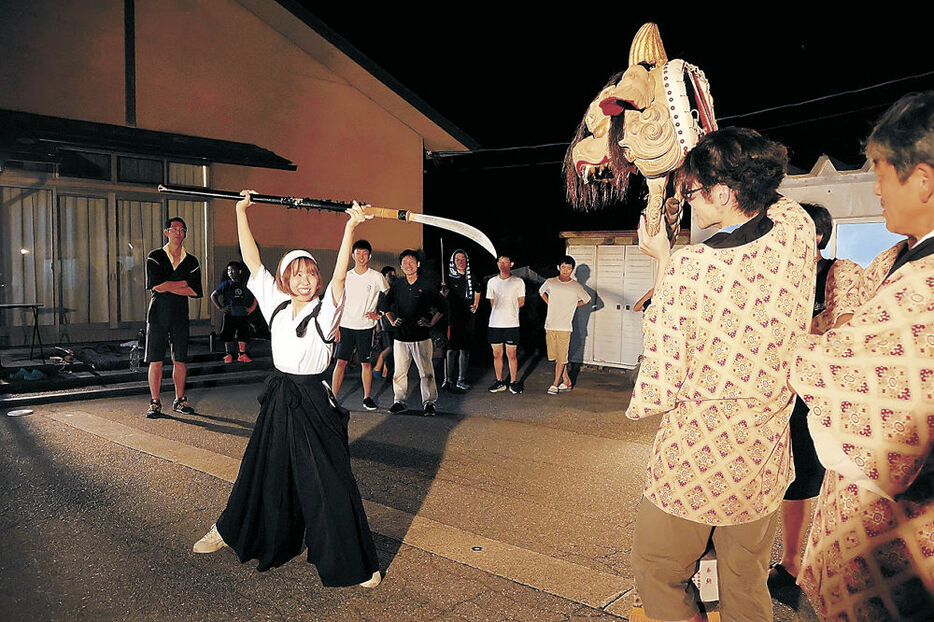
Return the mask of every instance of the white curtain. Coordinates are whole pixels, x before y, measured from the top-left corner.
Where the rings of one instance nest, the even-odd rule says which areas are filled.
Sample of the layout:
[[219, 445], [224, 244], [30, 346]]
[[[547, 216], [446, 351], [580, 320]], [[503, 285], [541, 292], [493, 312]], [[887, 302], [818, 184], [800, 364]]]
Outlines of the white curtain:
[[108, 258], [108, 225], [107, 200], [103, 197], [59, 196], [59, 224], [61, 269], [61, 292], [62, 310], [71, 324], [106, 323], [110, 321], [110, 302]]
[[[40, 311], [40, 325], [54, 325], [54, 277], [53, 268], [54, 246], [51, 190], [13, 187], [0, 187], [0, 303], [37, 303], [45, 306]], [[8, 310], [0, 312], [0, 324], [8, 326], [32, 326], [32, 310]]]
[[165, 245], [162, 229], [164, 222], [162, 203], [157, 201], [145, 201], [117, 200], [117, 250], [116, 257], [119, 321], [124, 323], [129, 322], [145, 322], [150, 296], [145, 286], [147, 256], [150, 251]]

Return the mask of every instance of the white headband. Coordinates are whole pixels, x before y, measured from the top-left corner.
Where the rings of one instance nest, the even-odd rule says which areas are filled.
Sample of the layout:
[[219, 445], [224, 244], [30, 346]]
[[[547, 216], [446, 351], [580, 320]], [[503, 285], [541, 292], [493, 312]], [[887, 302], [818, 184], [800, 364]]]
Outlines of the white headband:
[[307, 250], [296, 249], [298, 250], [291, 250], [285, 255], [280, 263], [279, 278], [283, 278], [285, 268], [294, 260], [300, 258], [309, 258], [316, 266], [317, 264], [315, 259]]

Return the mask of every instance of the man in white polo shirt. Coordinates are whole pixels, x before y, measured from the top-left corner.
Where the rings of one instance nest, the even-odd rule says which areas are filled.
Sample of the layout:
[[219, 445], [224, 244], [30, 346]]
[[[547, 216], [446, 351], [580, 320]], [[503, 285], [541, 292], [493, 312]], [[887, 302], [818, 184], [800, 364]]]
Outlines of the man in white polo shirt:
[[340, 341], [337, 348], [337, 360], [332, 377], [332, 389], [335, 396], [339, 393], [346, 367], [356, 350], [361, 366], [361, 376], [364, 394], [363, 405], [368, 410], [377, 410], [376, 402], [370, 396], [372, 377], [370, 358], [374, 329], [380, 314], [376, 312], [379, 294], [388, 290], [388, 286], [382, 274], [368, 267], [372, 249], [370, 243], [366, 240], [362, 239], [355, 242], [352, 249], [353, 258], [355, 263], [353, 270], [348, 271], [345, 283], [346, 296], [343, 314], [340, 321]]
[[571, 391], [572, 385], [567, 369], [568, 356], [573, 317], [576, 309], [589, 301], [590, 297], [579, 283], [571, 277], [576, 264], [572, 256], [565, 255], [558, 264], [559, 276], [547, 279], [538, 291], [548, 307], [545, 325], [548, 360], [555, 360], [555, 374], [553, 383], [547, 390], [548, 395], [556, 395], [560, 392]]
[[[508, 255], [500, 255], [497, 260], [499, 273], [487, 281], [486, 298], [490, 300], [491, 308], [488, 332], [488, 340], [492, 348], [494, 360], [495, 381], [489, 388], [489, 392], [502, 392], [508, 387], [512, 394], [522, 393], [522, 386], [518, 379], [517, 347], [519, 343], [520, 332], [519, 309], [525, 304], [525, 282], [519, 277], [511, 276], [512, 260]], [[503, 378], [503, 356], [504, 350], [508, 360], [510, 381], [507, 385]]]

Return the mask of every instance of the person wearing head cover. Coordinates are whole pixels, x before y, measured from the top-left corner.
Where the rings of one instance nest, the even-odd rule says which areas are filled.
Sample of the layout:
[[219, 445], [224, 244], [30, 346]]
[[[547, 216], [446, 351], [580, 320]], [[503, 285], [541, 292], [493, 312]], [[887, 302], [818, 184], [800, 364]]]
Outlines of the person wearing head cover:
[[[475, 324], [475, 314], [479, 304], [480, 294], [477, 283], [472, 277], [468, 255], [464, 250], [456, 249], [450, 257], [446, 282], [447, 289], [448, 329], [448, 347], [445, 356], [443, 389], [450, 390], [454, 387], [463, 391], [471, 389], [466, 377], [468, 369], [470, 349], [473, 345]], [[454, 373], [455, 364], [457, 368], [456, 381]]]
[[251, 191], [244, 191], [236, 210], [241, 255], [251, 274], [248, 284], [270, 328], [274, 368], [259, 399], [261, 408], [226, 507], [211, 530], [193, 546], [196, 553], [211, 553], [229, 545], [242, 562], [257, 558], [259, 572], [287, 563], [307, 546], [307, 562], [315, 564], [324, 586], [377, 585], [381, 576], [375, 547], [351, 466], [348, 445], [349, 412], [338, 406], [325, 377], [345, 300], [345, 283], [355, 228], [367, 217], [356, 203], [350, 208], [331, 282], [326, 287], [313, 256], [305, 250], [290, 250], [280, 261], [273, 276], [262, 263], [247, 218]]
[[626, 414], [631, 420], [661, 414], [633, 536], [632, 568], [647, 617], [662, 620], [700, 619], [691, 578], [711, 539], [716, 549], [721, 617], [725, 620], [772, 621], [773, 609], [767, 586], [768, 563], [784, 492], [794, 477], [788, 427], [795, 397], [786, 385], [793, 337], [808, 332], [813, 308], [816, 242], [813, 222], [798, 204], [776, 193], [787, 168], [786, 148], [746, 128], [726, 128], [707, 134], [687, 156], [676, 180], [681, 194], [690, 204], [692, 224], [721, 230], [704, 242], [671, 251], [664, 227], [654, 236], [648, 234], [644, 218], [639, 228], [640, 248], [660, 262], [652, 303], [643, 316], [644, 354]]
[[796, 340], [788, 384], [809, 407], [808, 425], [818, 455], [826, 471], [797, 581], [823, 620], [873, 620], [926, 621], [934, 619], [934, 91], [904, 96], [884, 114], [868, 138], [865, 151], [877, 175], [873, 190], [881, 201], [887, 230], [907, 237], [879, 255], [863, 270], [859, 303], [851, 317], [821, 335], [803, 335]]

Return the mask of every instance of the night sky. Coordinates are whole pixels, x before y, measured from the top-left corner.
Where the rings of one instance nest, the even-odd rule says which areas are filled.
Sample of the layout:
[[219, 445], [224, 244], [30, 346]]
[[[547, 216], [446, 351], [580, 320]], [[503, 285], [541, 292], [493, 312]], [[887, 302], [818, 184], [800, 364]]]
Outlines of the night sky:
[[[362, 15], [358, 4], [306, 2], [312, 12], [349, 42], [480, 144], [481, 149], [528, 147], [568, 142], [588, 105], [610, 75], [625, 68], [632, 37], [644, 21], [657, 22], [669, 58], [681, 58], [703, 69], [710, 82], [719, 124], [751, 127], [788, 146], [793, 167], [807, 172], [824, 152], [852, 169], [863, 165], [861, 145], [877, 116], [906, 92], [934, 89], [934, 57], [926, 19], [884, 16], [877, 5], [873, 14], [816, 17], [795, 11], [789, 3], [760, 5], [782, 13], [726, 16], [720, 10], [684, 12], [671, 5], [632, 14], [622, 6], [608, 11], [598, 4], [564, 3], [576, 11], [534, 12], [514, 7], [478, 8], [479, 4], [446, 4], [423, 10], [403, 9], [397, 4], [367, 9]], [[611, 208], [595, 214], [576, 214], [565, 205], [559, 159], [560, 147], [473, 156], [440, 166], [426, 165], [426, 212], [464, 219], [484, 229], [497, 245], [511, 248], [520, 265], [550, 265], [564, 247], [556, 232], [564, 230], [633, 228], [638, 208]], [[437, 239], [426, 232], [426, 249], [430, 256]], [[633, 205], [638, 204], [643, 189], [632, 188]]]

